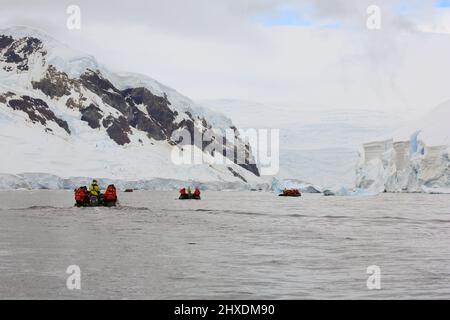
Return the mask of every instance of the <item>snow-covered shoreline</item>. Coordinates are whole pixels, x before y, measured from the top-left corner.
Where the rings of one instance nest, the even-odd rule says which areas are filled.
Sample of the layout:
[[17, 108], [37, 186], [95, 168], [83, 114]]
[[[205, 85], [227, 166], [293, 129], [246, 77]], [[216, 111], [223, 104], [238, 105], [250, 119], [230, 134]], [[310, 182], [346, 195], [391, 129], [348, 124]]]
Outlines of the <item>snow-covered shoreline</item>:
[[[110, 184], [114, 184], [121, 190], [129, 189], [153, 191], [168, 191], [177, 190], [183, 187], [190, 186], [198, 186], [203, 190], [222, 191], [229, 190], [242, 191], [259, 190], [266, 191], [270, 190], [270, 185], [266, 183], [251, 184], [238, 181], [234, 182], [224, 181], [210, 181], [182, 180], [158, 178], [143, 180], [125, 180], [119, 179], [97, 178], [101, 186], [106, 186]], [[0, 173], [0, 190], [71, 190], [80, 186], [89, 185], [92, 180], [92, 177], [78, 177], [62, 178], [53, 174], [38, 173], [4, 174]]]
[[[207, 181], [160, 178], [134, 180], [128, 179], [122, 179], [100, 178], [95, 177], [103, 188], [110, 184], [115, 184], [119, 190], [124, 190], [128, 189], [148, 191], [173, 191], [188, 186], [199, 186], [202, 190], [215, 191], [251, 191], [274, 192], [279, 193], [285, 188], [295, 188], [301, 190], [302, 193], [323, 193], [323, 187], [298, 180], [286, 179], [288, 180], [279, 180], [275, 178], [270, 178], [256, 182], [245, 183], [242, 181], [225, 181], [215, 180]], [[41, 173], [28, 173], [14, 174], [0, 173], [0, 191], [29, 190], [72, 190], [78, 187], [88, 185], [92, 182], [93, 177], [75, 177], [63, 178], [53, 174]]]

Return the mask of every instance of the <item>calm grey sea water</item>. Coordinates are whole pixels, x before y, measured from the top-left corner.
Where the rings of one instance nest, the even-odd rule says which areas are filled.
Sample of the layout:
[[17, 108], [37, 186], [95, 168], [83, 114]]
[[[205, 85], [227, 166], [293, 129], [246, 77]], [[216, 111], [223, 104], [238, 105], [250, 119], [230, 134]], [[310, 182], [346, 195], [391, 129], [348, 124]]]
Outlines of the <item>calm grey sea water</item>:
[[[307, 195], [302, 199], [280, 198], [268, 193], [229, 193], [207, 192], [201, 202], [178, 201], [176, 193], [137, 192], [130, 194], [121, 194], [121, 208], [75, 209], [72, 205], [72, 193], [64, 191], [0, 192], [0, 298], [88, 299], [99, 298], [135, 299], [267, 299], [351, 299], [450, 298], [450, 195], [395, 194], [360, 198]], [[77, 264], [81, 269], [81, 291], [69, 291], [66, 287], [66, 267]], [[366, 268], [372, 265], [380, 266], [382, 291], [368, 291]]]

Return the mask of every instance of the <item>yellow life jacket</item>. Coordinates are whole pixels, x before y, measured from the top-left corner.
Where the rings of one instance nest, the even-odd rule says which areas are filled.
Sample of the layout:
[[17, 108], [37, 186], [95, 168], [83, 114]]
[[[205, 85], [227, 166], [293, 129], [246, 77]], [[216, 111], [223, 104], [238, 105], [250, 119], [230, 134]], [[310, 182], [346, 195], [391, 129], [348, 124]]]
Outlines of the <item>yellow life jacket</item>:
[[94, 196], [99, 196], [100, 192], [100, 187], [96, 184], [92, 184], [89, 189], [90, 194]]

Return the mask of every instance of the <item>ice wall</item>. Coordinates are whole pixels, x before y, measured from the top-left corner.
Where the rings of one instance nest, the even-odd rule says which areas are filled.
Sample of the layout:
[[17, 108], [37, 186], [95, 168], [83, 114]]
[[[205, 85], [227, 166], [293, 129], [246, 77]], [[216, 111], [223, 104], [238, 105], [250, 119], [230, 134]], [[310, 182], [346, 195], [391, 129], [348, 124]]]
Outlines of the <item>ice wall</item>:
[[357, 170], [357, 187], [375, 192], [431, 192], [442, 189], [450, 188], [450, 171], [449, 146], [428, 146], [420, 139], [420, 135], [413, 135], [409, 141], [397, 141], [389, 140], [365, 144], [360, 152], [360, 159]]

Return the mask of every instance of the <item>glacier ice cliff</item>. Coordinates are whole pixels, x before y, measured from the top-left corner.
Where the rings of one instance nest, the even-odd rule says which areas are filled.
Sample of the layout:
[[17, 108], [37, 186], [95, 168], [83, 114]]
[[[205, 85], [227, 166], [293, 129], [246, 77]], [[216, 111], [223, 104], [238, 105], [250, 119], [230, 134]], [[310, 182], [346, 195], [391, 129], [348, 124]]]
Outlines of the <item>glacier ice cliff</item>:
[[360, 151], [359, 162], [357, 168], [357, 178], [356, 187], [377, 192], [410, 192], [447, 193], [450, 189], [450, 159], [449, 155], [450, 147], [450, 128], [448, 121], [450, 114], [450, 102], [446, 102], [436, 108], [417, 122], [400, 130], [393, 138], [364, 144]]

